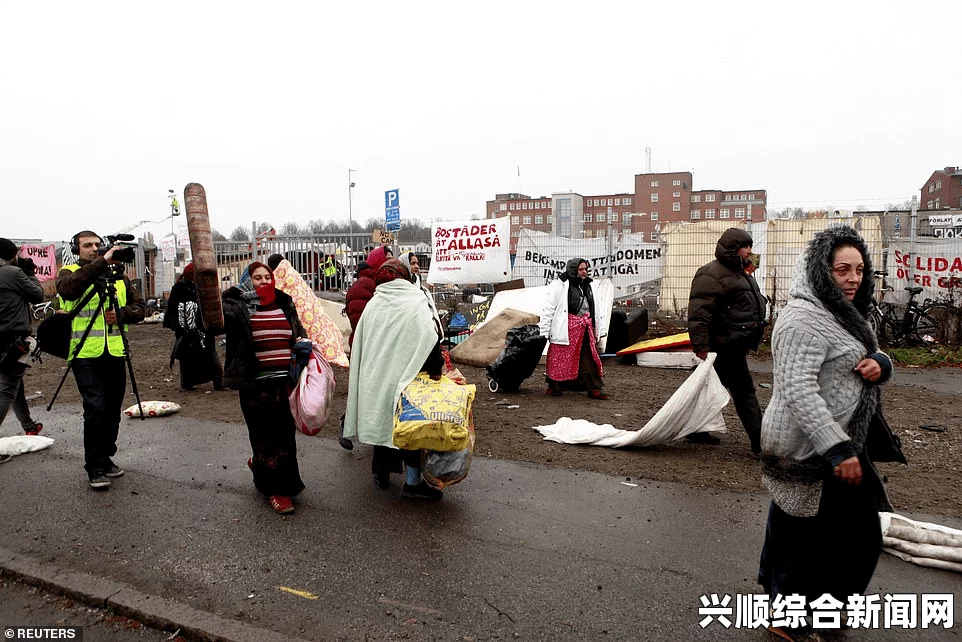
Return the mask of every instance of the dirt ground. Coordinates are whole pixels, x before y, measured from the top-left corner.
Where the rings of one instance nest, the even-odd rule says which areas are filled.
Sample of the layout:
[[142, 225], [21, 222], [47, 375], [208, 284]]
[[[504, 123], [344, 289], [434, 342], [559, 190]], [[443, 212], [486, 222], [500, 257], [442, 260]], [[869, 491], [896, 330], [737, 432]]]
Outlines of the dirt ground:
[[[728, 429], [719, 446], [692, 445], [684, 442], [645, 449], [613, 449], [591, 446], [573, 446], [544, 441], [531, 427], [551, 423], [563, 416], [610, 424], [622, 429], [638, 430], [651, 418], [690, 373], [686, 371], [640, 368], [606, 360], [606, 387], [612, 398], [607, 401], [588, 400], [583, 393], [566, 393], [561, 399], [544, 396], [543, 366], [514, 394], [491, 394], [482, 368], [460, 367], [469, 382], [479, 385], [474, 410], [477, 437], [476, 456], [513, 460], [551, 467], [593, 471], [627, 478], [679, 482], [702, 488], [736, 491], [763, 491], [756, 461], [750, 454], [748, 441], [730, 404], [723, 412]], [[879, 464], [880, 471], [887, 477], [890, 496], [898, 511], [962, 517], [962, 493], [958, 493], [962, 453], [962, 388], [936, 391], [915, 385], [893, 383], [884, 389], [884, 407], [888, 421], [900, 437], [910, 465]], [[244, 425], [235, 391], [213, 391], [209, 383], [189, 392], [180, 391], [178, 368], [168, 369], [173, 334], [158, 324], [132, 327], [130, 332], [135, 372], [142, 400], [171, 400], [179, 403], [185, 416]], [[46, 406], [63, 372], [66, 362], [51, 357], [27, 371], [25, 383], [28, 395], [41, 390], [43, 397], [32, 402], [35, 407]], [[347, 395], [347, 372], [336, 368], [337, 388], [332, 418], [319, 436], [332, 439], [337, 437], [337, 418], [342, 414]], [[80, 401], [75, 385], [70, 375], [56, 403]], [[758, 393], [763, 409], [770, 398], [771, 389], [759, 386]], [[902, 377], [909, 380], [944, 379], [936, 369], [924, 377]], [[756, 384], [771, 384], [771, 374], [756, 374]], [[944, 426], [944, 433], [921, 429], [923, 425]], [[958, 369], [940, 371], [958, 381]], [[44, 410], [37, 410], [35, 418], [42, 422]]]

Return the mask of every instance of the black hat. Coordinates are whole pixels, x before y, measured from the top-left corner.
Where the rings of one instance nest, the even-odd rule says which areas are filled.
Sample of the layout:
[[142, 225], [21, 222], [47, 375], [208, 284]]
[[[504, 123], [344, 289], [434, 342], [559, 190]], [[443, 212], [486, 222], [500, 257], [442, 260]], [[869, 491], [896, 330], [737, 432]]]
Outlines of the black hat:
[[17, 256], [18, 248], [13, 242], [5, 238], [0, 238], [0, 259], [7, 261], [11, 261]]

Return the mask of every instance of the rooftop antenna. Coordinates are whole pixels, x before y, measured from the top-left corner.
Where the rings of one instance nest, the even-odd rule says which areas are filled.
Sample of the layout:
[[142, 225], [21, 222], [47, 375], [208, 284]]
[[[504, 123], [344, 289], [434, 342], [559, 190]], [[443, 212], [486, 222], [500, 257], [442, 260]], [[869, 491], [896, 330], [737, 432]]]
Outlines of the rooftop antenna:
[[646, 165], [646, 173], [650, 174], [652, 170], [651, 163], [651, 147], [645, 147]]

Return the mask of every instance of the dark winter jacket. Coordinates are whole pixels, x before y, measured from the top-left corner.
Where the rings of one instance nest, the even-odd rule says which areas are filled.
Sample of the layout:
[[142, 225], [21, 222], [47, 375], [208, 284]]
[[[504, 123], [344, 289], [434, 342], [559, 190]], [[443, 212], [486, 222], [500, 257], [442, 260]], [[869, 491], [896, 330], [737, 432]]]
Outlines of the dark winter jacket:
[[32, 327], [30, 304], [41, 303], [44, 298], [43, 290], [36, 276], [27, 276], [22, 269], [11, 262], [0, 261], [0, 337], [5, 345], [9, 342], [5, 340], [30, 335]]
[[744, 272], [747, 262], [737, 255], [738, 249], [752, 246], [751, 234], [741, 229], [729, 227], [717, 242], [715, 253], [716, 259], [698, 269], [692, 281], [688, 311], [688, 326], [693, 352], [717, 351], [721, 349], [750, 350], [758, 349], [765, 323], [766, 302], [754, 278]]
[[387, 258], [386, 248], [382, 246], [372, 250], [365, 261], [360, 266], [355, 282], [348, 291], [346, 295], [346, 312], [351, 325], [352, 332], [349, 338], [349, 345], [353, 344], [354, 331], [365, 307], [373, 296], [376, 287], [375, 276], [378, 270]]
[[[223, 379], [223, 386], [238, 389], [251, 385], [259, 372], [260, 366], [256, 356], [250, 322], [251, 312], [249, 305], [243, 300], [239, 289], [232, 287], [225, 291], [222, 296], [225, 325], [224, 330], [226, 337], [226, 354]], [[276, 292], [276, 301], [293, 329], [291, 348], [297, 339], [306, 335], [300, 323], [291, 298], [280, 290]]]

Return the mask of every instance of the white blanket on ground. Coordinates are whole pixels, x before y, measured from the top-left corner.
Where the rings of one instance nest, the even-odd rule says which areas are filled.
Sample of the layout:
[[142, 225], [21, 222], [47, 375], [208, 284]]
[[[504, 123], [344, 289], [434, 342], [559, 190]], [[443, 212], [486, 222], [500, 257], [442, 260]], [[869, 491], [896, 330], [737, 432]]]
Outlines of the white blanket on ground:
[[729, 400], [729, 395], [712, 367], [716, 354], [710, 353], [707, 359], [703, 361], [644, 427], [636, 431], [619, 430], [610, 424], [596, 424], [583, 420], [563, 417], [554, 424], [534, 427], [547, 440], [562, 443], [596, 445], [616, 448], [630, 446], [644, 447], [665, 444], [697, 432], [717, 432], [726, 430], [722, 410]]
[[962, 572], [962, 531], [942, 525], [915, 521], [897, 514], [882, 512], [880, 517], [883, 539], [883, 550], [906, 561], [922, 566], [958, 572]]
[[19, 435], [0, 438], [0, 455], [17, 455], [40, 450], [47, 448], [55, 441], [51, 438], [38, 435]]

